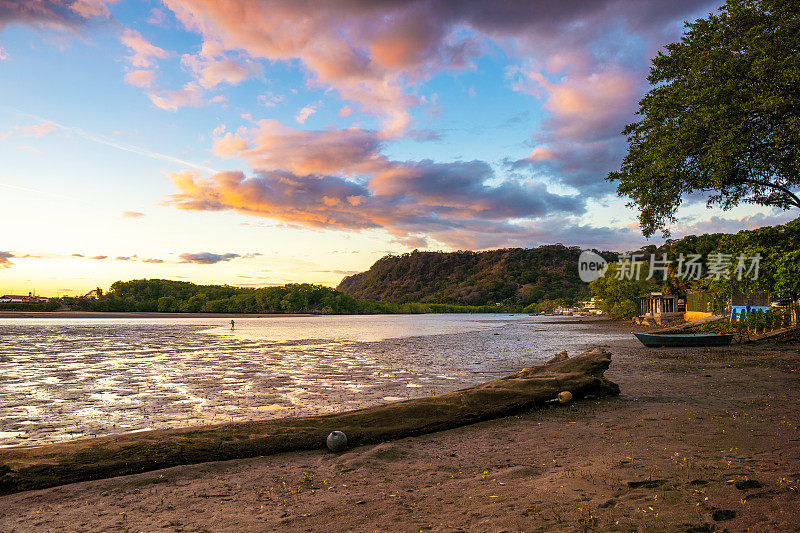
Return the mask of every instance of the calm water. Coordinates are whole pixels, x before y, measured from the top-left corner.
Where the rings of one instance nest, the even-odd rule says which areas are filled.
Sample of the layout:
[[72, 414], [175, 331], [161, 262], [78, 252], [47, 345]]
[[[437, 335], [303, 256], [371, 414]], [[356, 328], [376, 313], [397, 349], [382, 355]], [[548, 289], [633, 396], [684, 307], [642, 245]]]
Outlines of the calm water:
[[562, 319], [555, 322], [524, 315], [466, 315], [458, 314], [239, 318], [233, 331], [229, 319], [0, 319], [0, 446], [34, 444], [131, 431], [344, 410], [453, 390], [491, 379], [537, 363], [566, 348], [572, 355], [592, 345], [604, 344], [620, 335], [599, 335], [589, 326]]

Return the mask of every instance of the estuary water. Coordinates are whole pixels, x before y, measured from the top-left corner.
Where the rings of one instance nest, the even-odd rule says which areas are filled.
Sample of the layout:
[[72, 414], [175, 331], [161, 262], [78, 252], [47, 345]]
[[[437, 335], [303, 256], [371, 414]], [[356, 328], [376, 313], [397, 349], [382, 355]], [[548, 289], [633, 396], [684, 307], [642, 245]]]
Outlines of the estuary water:
[[225, 318], [81, 319], [0, 319], [0, 446], [31, 445], [125, 432], [338, 411], [446, 392], [486, 381], [541, 362], [565, 348], [573, 355], [584, 349], [620, 338], [621, 334], [599, 334], [593, 326], [562, 318], [488, 314], [430, 314], [426, 315], [391, 315], [235, 318], [235, 330]]

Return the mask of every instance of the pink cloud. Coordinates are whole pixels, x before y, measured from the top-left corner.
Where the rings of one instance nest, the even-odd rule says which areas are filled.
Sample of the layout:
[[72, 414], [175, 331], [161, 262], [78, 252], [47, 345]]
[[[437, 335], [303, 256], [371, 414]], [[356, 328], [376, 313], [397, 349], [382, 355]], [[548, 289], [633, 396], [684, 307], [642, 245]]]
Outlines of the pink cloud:
[[271, 94], [273, 93], [265, 93], [267, 94], [258, 95], [257, 99], [266, 107], [273, 107], [280, 103], [284, 101], [284, 97], [279, 95]]
[[249, 145], [245, 139], [236, 134], [231, 133], [227, 133], [222, 136], [217, 137], [214, 143], [213, 152], [220, 157], [228, 158], [235, 157], [240, 153], [248, 149]]
[[[612, 63], [626, 63], [619, 27], [637, 34], [648, 32], [665, 39], [668, 27], [674, 36], [679, 34], [679, 24], [686, 16], [715, 6], [684, 0], [667, 3], [626, 0], [599, 0], [595, 2], [563, 2], [557, 5], [541, 0], [513, 0], [500, 5], [475, 2], [444, 2], [428, 1], [366, 4], [355, 0], [337, 0], [312, 6], [290, 0], [261, 1], [257, 0], [165, 0], [178, 19], [188, 29], [201, 34], [205, 42], [215, 42], [229, 50], [241, 50], [253, 58], [274, 61], [300, 60], [310, 73], [309, 84], [335, 89], [342, 98], [359, 104], [361, 111], [381, 116], [383, 139], [401, 135], [411, 126], [410, 108], [420, 103], [411, 88], [441, 71], [473, 68], [473, 61], [485, 48], [485, 42], [492, 40], [512, 56], [535, 57], [552, 75], [581, 60], [587, 65], [610, 59]], [[577, 77], [551, 96], [554, 108], [569, 110], [595, 100], [595, 96], [581, 92], [582, 75], [602, 91], [613, 84], [614, 80], [593, 81], [591, 69], [582, 68], [580, 72], [566, 73]], [[610, 96], [597, 96], [602, 103]]]
[[302, 108], [298, 113], [295, 118], [298, 123], [304, 124], [308, 118], [312, 115], [317, 112], [317, 107], [309, 105]]
[[135, 86], [145, 88], [149, 88], [153, 86], [155, 82], [155, 72], [151, 70], [142, 69], [136, 70], [127, 73], [124, 78], [126, 83]]
[[220, 44], [213, 41], [206, 41], [198, 54], [184, 54], [180, 61], [194, 73], [199, 84], [206, 89], [212, 88], [222, 83], [237, 85], [252, 75], [261, 73], [262, 69], [261, 65], [251, 60], [240, 57], [231, 57], [225, 53], [224, 49]]
[[124, 29], [120, 38], [121, 43], [129, 48], [132, 54], [127, 58], [133, 66], [139, 68], [148, 68], [154, 66], [157, 59], [163, 59], [169, 56], [168, 52], [152, 44], [138, 32], [134, 30], [126, 28]]
[[539, 95], [539, 87], [547, 94], [544, 108], [553, 114], [545, 124], [555, 137], [582, 140], [619, 134], [621, 122], [632, 117], [632, 112], [644, 87], [643, 78], [640, 72], [617, 70], [585, 73], [578, 73], [564, 76], [556, 82], [551, 82], [539, 72], [530, 72], [526, 75], [538, 86], [527, 91]]
[[205, 104], [202, 88], [196, 82], [189, 82], [184, 85], [182, 89], [169, 91], [171, 90], [148, 93], [148, 96], [154, 105], [162, 109], [170, 111], [176, 111], [181, 107], [198, 107]]
[[251, 57], [277, 61], [301, 60], [312, 73], [311, 83], [334, 88], [342, 97], [359, 103], [364, 110], [383, 117], [387, 135], [400, 134], [412, 120], [407, 108], [416, 103], [416, 98], [404, 89], [404, 79], [424, 79], [431, 72], [427, 64], [436, 62], [453, 68], [463, 66], [463, 41], [468, 40], [435, 20], [426, 23], [425, 12], [431, 9], [426, 7], [394, 7], [370, 9], [348, 2], [318, 4], [312, 9], [291, 1], [262, 2], [239, 0], [224, 3], [210, 0], [167, 0], [167, 4], [186, 27], [203, 35], [204, 40], [220, 42], [229, 50], [245, 50]]
[[120, 215], [124, 218], [131, 218], [136, 219], [144, 217], [145, 215], [144, 213], [136, 211], [125, 211]]
[[0, 132], [0, 139], [8, 138], [17, 135], [28, 137], [34, 137], [39, 138], [51, 133], [56, 129], [56, 125], [50, 121], [46, 121], [42, 123], [31, 125], [14, 125], [11, 129], [4, 132]]
[[118, 0], [77, 0], [70, 5], [70, 9], [87, 19], [97, 17], [106, 18], [110, 18], [110, 12], [107, 6], [117, 3]]
[[202, 252], [200, 253], [183, 253], [179, 256], [183, 263], [208, 264], [214, 264], [220, 262], [226, 262], [243, 256], [233, 253], [217, 254], [206, 252]]
[[213, 152], [222, 157], [239, 157], [247, 161], [250, 167], [262, 170], [285, 170], [299, 175], [318, 174], [342, 174], [351, 176], [375, 171], [386, 166], [386, 159], [380, 154], [381, 142], [376, 132], [355, 128], [336, 130], [293, 130], [272, 119], [265, 119], [257, 122], [256, 127], [239, 131], [235, 134], [230, 133], [216, 139]]
[[157, 8], [153, 8], [150, 13], [147, 19], [146, 18], [147, 23], [157, 26], [164, 26], [167, 21], [167, 15], [164, 10]]
[[37, 125], [23, 126], [19, 128], [22, 135], [34, 137], [41, 137], [54, 131], [56, 127], [54, 123], [49, 121]]

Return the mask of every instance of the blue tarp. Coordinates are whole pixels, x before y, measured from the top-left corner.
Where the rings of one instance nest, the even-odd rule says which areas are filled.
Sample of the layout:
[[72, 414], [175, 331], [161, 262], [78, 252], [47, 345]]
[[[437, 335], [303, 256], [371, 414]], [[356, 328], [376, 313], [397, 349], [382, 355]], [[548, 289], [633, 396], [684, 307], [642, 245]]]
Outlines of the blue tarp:
[[770, 310], [770, 306], [733, 306], [730, 317], [730, 321], [741, 320], [746, 318], [748, 314], [754, 311], [759, 311], [766, 312]]

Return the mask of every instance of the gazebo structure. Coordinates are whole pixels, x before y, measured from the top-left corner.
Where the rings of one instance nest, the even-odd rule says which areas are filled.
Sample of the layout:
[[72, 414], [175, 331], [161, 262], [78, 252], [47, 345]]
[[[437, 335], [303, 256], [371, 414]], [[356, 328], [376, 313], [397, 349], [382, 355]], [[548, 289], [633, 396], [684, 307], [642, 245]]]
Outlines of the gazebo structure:
[[659, 292], [655, 292], [647, 296], [640, 297], [640, 307], [642, 319], [654, 321], [659, 324], [681, 318], [685, 311], [685, 302], [673, 295], [664, 295]]

